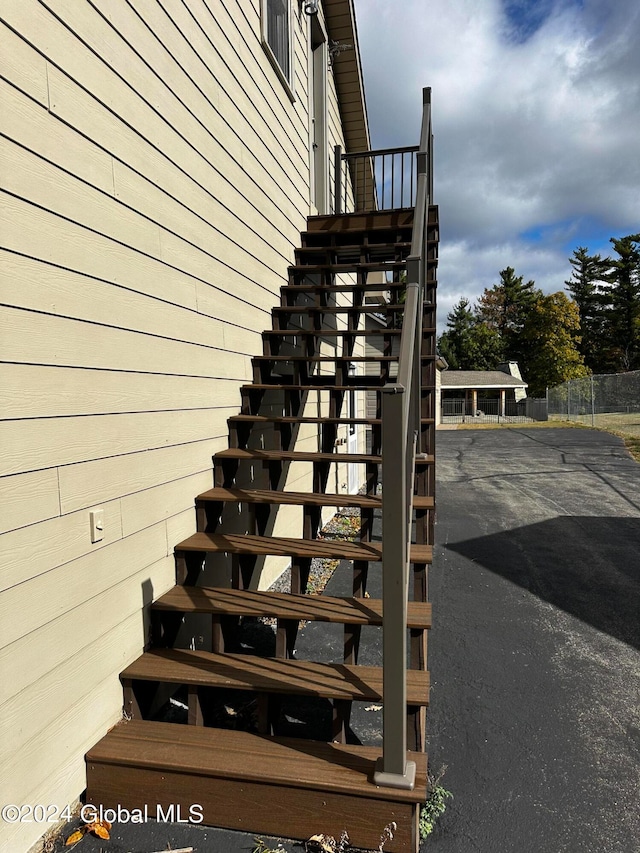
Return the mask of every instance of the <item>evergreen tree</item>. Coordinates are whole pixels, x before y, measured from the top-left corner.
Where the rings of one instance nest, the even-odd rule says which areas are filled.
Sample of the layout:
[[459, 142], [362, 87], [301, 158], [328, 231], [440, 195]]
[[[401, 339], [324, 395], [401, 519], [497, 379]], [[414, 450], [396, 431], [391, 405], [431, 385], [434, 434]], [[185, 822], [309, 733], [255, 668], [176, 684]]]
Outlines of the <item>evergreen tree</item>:
[[489, 328], [497, 331], [501, 339], [503, 354], [506, 359], [518, 361], [524, 375], [528, 356], [528, 346], [522, 337], [522, 333], [527, 315], [541, 294], [532, 279], [525, 283], [522, 276], [516, 276], [514, 268], [508, 267], [499, 272], [500, 282], [490, 289], [486, 289], [478, 301], [478, 316]]
[[608, 274], [610, 306], [609, 319], [614, 367], [617, 371], [630, 371], [640, 367], [640, 233], [618, 239], [614, 237], [610, 240], [618, 256], [610, 261], [611, 266]]
[[569, 259], [573, 268], [570, 280], [565, 281], [566, 286], [578, 306], [582, 339], [579, 348], [587, 366], [594, 372], [604, 372], [607, 368], [606, 349], [605, 342], [609, 334], [607, 310], [609, 302], [604, 284], [611, 261], [607, 258], [603, 260], [600, 254], [589, 255], [587, 248], [582, 246], [574, 250], [573, 257]]
[[502, 347], [500, 337], [496, 330], [491, 329], [476, 316], [467, 299], [462, 298], [447, 315], [447, 330], [438, 339], [438, 350], [446, 360], [450, 368], [467, 370], [482, 369], [494, 369], [502, 359]]
[[462, 367], [462, 363], [466, 362], [466, 356], [468, 348], [468, 343], [474, 323], [474, 317], [472, 312], [469, 308], [469, 300], [461, 298], [447, 315], [447, 329], [437, 342], [439, 351], [447, 361], [450, 369], [469, 369]]

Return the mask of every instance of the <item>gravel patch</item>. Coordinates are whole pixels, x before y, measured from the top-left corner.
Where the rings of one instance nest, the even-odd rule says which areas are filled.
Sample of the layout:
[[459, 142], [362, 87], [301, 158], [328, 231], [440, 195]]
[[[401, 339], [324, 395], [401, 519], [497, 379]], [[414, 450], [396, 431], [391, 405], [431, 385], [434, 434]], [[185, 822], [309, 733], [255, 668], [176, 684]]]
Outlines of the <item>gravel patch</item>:
[[[322, 528], [318, 538], [351, 541], [356, 539], [360, 530], [360, 508], [346, 507], [340, 509]], [[307, 589], [307, 593], [313, 595], [320, 595], [339, 564], [338, 560], [313, 558], [311, 565]], [[270, 591], [286, 593], [291, 591], [291, 574], [290, 569], [286, 569], [270, 587]]]

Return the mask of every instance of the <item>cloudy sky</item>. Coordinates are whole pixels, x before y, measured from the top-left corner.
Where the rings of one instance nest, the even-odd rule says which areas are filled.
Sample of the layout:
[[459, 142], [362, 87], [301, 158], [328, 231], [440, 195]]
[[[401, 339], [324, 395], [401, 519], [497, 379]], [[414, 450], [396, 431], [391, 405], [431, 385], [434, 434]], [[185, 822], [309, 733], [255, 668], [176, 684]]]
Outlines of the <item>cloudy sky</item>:
[[451, 306], [462, 296], [474, 301], [484, 289], [497, 282], [499, 271], [509, 265], [547, 292], [561, 290], [571, 271], [568, 258], [579, 244], [608, 255], [610, 238], [640, 232], [640, 3], [636, 0], [355, 0], [368, 110], [374, 148], [410, 144], [418, 139], [422, 86], [431, 86], [436, 157], [435, 200], [440, 205], [439, 324], [441, 331]]

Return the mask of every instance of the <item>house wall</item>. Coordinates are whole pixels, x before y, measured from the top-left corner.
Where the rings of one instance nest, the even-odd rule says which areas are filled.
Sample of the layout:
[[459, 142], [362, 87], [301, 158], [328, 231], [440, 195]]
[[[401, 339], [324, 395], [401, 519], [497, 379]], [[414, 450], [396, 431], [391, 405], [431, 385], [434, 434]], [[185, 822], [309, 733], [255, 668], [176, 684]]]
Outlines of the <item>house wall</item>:
[[[267, 328], [309, 208], [309, 167], [307, 19], [294, 3], [295, 97], [293, 104], [261, 45], [259, 0], [91, 0], [7, 0], [3, 4], [0, 104], [3, 119], [1, 236], [3, 313], [0, 343], [2, 556], [0, 595], [0, 799], [4, 802], [65, 806], [84, 790], [83, 755], [121, 715], [120, 670], [141, 653], [147, 632], [143, 607], [174, 584], [173, 546], [195, 530], [194, 495], [212, 485], [211, 455], [228, 445], [226, 418], [240, 409], [239, 385], [251, 378], [251, 355], [262, 352], [260, 330]], [[38, 823], [0, 824], [0, 848], [20, 853], [46, 829]], [[328, 146], [342, 143], [338, 105], [330, 73]], [[91, 544], [88, 511], [98, 506], [104, 509], [104, 538]], [[300, 529], [294, 511], [278, 519], [277, 530]], [[314, 433], [302, 428], [299, 448], [315, 449]], [[305, 488], [309, 476], [292, 471], [289, 488]], [[283, 567], [274, 563], [263, 583]]]

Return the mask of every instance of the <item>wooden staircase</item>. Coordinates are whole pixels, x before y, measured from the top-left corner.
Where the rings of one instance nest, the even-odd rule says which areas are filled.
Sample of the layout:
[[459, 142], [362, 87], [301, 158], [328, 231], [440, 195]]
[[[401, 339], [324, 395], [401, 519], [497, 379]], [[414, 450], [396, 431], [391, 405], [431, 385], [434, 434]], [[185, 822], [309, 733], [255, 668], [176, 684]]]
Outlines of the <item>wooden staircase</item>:
[[[264, 353], [253, 359], [253, 383], [241, 387], [242, 413], [229, 419], [229, 448], [214, 456], [215, 487], [196, 497], [197, 532], [176, 546], [177, 585], [152, 604], [152, 647], [122, 672], [125, 718], [87, 754], [87, 802], [138, 809], [146, 804], [179, 805], [184, 817], [193, 803], [203, 806], [204, 824], [295, 838], [322, 832], [338, 836], [346, 828], [353, 846], [376, 849], [385, 825], [395, 821], [398, 830], [386, 850], [417, 851], [417, 814], [426, 797], [425, 712], [430, 687], [426, 663], [426, 635], [432, 612], [427, 599], [427, 569], [432, 557], [434, 496], [435, 277], [438, 232], [437, 207], [430, 207], [428, 219], [428, 282], [423, 311], [421, 433], [414, 485], [415, 544], [411, 545], [412, 597], [408, 609], [411, 666], [407, 678], [407, 715], [411, 757], [418, 765], [414, 791], [377, 787], [372, 777], [379, 748], [351, 743], [350, 716], [353, 701], [382, 702], [382, 668], [358, 664], [361, 627], [382, 625], [382, 601], [365, 596], [369, 569], [381, 559], [381, 544], [372, 540], [374, 513], [380, 509], [379, 480], [381, 444], [380, 391], [391, 379], [403, 307], [401, 275], [411, 243], [412, 210], [310, 218], [270, 328], [263, 333]], [[282, 737], [283, 703], [286, 697], [314, 697], [333, 706], [330, 739]], [[343, 659], [335, 664], [296, 659], [294, 655], [300, 619], [344, 625]], [[313, 558], [351, 561], [353, 568], [352, 597], [305, 595]], [[215, 708], [219, 692], [248, 691], [255, 696], [253, 720], [247, 731], [219, 728]], [[325, 507], [359, 508], [362, 522], [358, 542], [318, 538]], [[263, 616], [275, 623], [275, 649], [272, 657], [247, 653], [242, 644], [243, 624]], [[288, 557], [291, 565], [290, 593], [256, 590], [264, 557]], [[328, 493], [332, 465], [362, 465], [365, 494]], [[341, 427], [371, 428], [370, 453], [339, 453]], [[279, 507], [300, 507], [301, 527], [299, 538], [272, 535]], [[344, 411], [347, 394], [376, 392], [378, 415], [369, 420]], [[171, 695], [179, 695], [187, 707], [187, 726], [158, 720], [159, 709]], [[286, 491], [284, 487], [292, 465], [310, 471], [311, 492]], [[314, 452], [296, 449], [298, 432], [317, 425], [318, 447]], [[373, 334], [383, 337], [384, 352], [365, 355], [360, 344]], [[371, 311], [386, 318], [388, 325], [376, 330], [362, 329], [362, 317]], [[350, 364], [377, 363], [376, 375], [351, 376]], [[364, 294], [391, 293], [390, 302], [366, 304]], [[220, 583], [204, 586], [212, 570]]]

